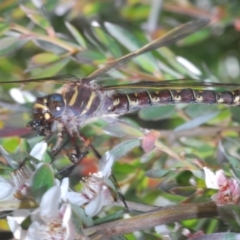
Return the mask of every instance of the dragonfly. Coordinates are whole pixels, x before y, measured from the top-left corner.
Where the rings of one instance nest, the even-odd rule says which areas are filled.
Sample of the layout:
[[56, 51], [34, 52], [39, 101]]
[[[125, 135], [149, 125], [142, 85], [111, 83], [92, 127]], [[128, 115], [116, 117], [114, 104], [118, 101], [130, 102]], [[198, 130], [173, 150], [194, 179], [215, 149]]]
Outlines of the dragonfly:
[[[34, 82], [57, 81], [63, 83], [61, 93], [54, 93], [37, 99], [33, 106], [32, 120], [26, 125], [43, 137], [44, 135], [47, 141], [56, 131], [54, 126], [57, 124], [61, 126], [58, 130], [58, 138], [55, 150], [60, 147], [64, 133], [67, 134], [75, 148], [78, 149], [76, 145], [76, 139], [88, 141], [81, 133], [81, 129], [85, 124], [94, 119], [109, 117], [115, 117], [147, 107], [153, 106], [182, 103], [223, 104], [234, 106], [240, 106], [240, 90], [230, 91], [219, 91], [207, 90], [211, 87], [240, 87], [238, 84], [228, 84], [187, 80], [177, 80], [153, 82], [143, 82], [118, 85], [97, 85], [96, 81], [102, 78], [105, 74], [111, 70], [119, 68], [127, 62], [140, 55], [158, 48], [172, 44], [198, 31], [204, 27], [209, 23], [209, 19], [199, 19], [201, 20], [192, 21], [175, 28], [163, 36], [149, 43], [137, 50], [108, 63], [104, 66], [96, 70], [88, 76], [81, 79], [71, 75], [55, 76], [43, 78], [13, 81], [2, 81], [1, 83], [25, 83]], [[79, 150], [76, 150], [77, 154], [79, 154]]]

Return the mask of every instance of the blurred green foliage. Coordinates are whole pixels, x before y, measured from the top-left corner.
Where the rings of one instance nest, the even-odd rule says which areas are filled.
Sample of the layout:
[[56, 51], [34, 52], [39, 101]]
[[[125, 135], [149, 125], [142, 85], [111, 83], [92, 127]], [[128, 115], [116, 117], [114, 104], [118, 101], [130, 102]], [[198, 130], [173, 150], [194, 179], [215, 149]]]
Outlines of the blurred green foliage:
[[[179, 25], [195, 18], [210, 18], [213, 23], [208, 27], [166, 49], [162, 48], [125, 65], [121, 69], [111, 72], [102, 80], [101, 84], [116, 84], [140, 81], [160, 81], [165, 79], [190, 78], [238, 84], [240, 75], [240, 33], [240, 5], [238, 1], [210, 1], [201, 5], [201, 1], [185, 1], [185, 5], [178, 1], [166, 1], [158, 8], [158, 16], [151, 16], [155, 1], [142, 1], [130, 0], [126, 1], [98, 0], [87, 1], [55, 0], [45, 0], [43, 6], [36, 6], [30, 1], [4, 1], [0, 6], [0, 81], [7, 81], [43, 77], [62, 74], [73, 74], [80, 78], [88, 75], [97, 68], [111, 59], [115, 59], [143, 45]], [[239, 108], [221, 106], [188, 105], [182, 104], [177, 106], [155, 107], [142, 110], [138, 113], [122, 117], [123, 122], [111, 127], [101, 120], [85, 126], [82, 131], [88, 137], [93, 137], [93, 144], [101, 154], [109, 150], [114, 151], [118, 150], [117, 157], [123, 157], [114, 165], [114, 174], [123, 188], [126, 199], [151, 204], [161, 205], [161, 200], [167, 204], [208, 201], [211, 195], [204, 187], [202, 166], [208, 166], [216, 170], [221, 168], [229, 172], [233, 171], [239, 178]], [[22, 105], [15, 100], [8, 91], [14, 87], [26, 90], [34, 96], [52, 93], [58, 90], [62, 83], [38, 83], [25, 84], [0, 84], [0, 143], [10, 152], [19, 151], [20, 137], [26, 137], [31, 145], [40, 140], [24, 128], [31, 115], [31, 105], [27, 99]], [[222, 219], [217, 220], [206, 219], [195, 221], [183, 221], [181, 227], [194, 232], [200, 229], [208, 233], [216, 231], [232, 231], [235, 227], [228, 227]], [[141, 146], [148, 129], [155, 129], [160, 133], [157, 142], [149, 153], [144, 153]], [[183, 57], [196, 67], [200, 73], [196, 74], [177, 60], [177, 56]], [[85, 174], [86, 166], [82, 165], [78, 173]], [[68, 160], [61, 153], [59, 162]], [[91, 154], [86, 158], [90, 159], [90, 164], [95, 155]], [[150, 24], [151, 17], [155, 25]], [[180, 236], [180, 230], [174, 234]], [[134, 239], [133, 234], [129, 238]]]

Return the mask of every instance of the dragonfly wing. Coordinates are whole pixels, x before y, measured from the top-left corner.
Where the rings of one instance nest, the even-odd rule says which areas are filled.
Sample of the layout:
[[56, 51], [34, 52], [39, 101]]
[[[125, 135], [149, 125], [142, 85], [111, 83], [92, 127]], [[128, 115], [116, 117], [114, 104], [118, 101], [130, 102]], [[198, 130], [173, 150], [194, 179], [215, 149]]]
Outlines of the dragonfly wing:
[[0, 84], [18, 83], [23, 83], [38, 82], [55, 81], [62, 83], [64, 83], [72, 81], [79, 81], [79, 78], [75, 77], [77, 76], [71, 75], [57, 75], [59, 76], [54, 76], [42, 78], [28, 79], [24, 80], [8, 81], [0, 81]]
[[211, 21], [208, 19], [202, 19], [195, 21], [189, 22], [178, 27], [169, 32], [163, 36], [153, 41], [134, 52], [130, 53], [110, 62], [103, 67], [98, 69], [88, 76], [89, 77], [83, 78], [87, 81], [97, 80], [103, 76], [105, 74], [111, 70], [114, 69], [121, 67], [122, 65], [136, 57], [142, 54], [156, 49], [165, 46], [167, 46], [178, 41], [195, 32], [199, 30], [208, 24]]
[[151, 90], [172, 89], [179, 89], [188, 88], [199, 89], [218, 88], [231, 89], [235, 88], [240, 88], [240, 84], [229, 83], [225, 83], [207, 82], [191, 79], [176, 79], [174, 80], [169, 80], [157, 82], [143, 82], [128, 84], [117, 85], [109, 86], [102, 86], [103, 91], [104, 90], [116, 90], [120, 91], [133, 90], [141, 90], [139, 91], [146, 90]]

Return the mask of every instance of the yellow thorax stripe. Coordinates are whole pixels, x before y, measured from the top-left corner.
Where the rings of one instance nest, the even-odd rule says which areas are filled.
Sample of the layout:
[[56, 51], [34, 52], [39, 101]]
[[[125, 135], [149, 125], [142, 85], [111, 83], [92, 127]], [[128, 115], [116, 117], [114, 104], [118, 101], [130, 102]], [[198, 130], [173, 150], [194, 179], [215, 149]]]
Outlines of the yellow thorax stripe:
[[87, 111], [88, 109], [89, 111], [89, 107], [90, 108], [94, 98], [95, 98], [96, 94], [95, 92], [92, 92], [89, 99], [87, 104], [85, 108], [82, 112], [81, 115], [85, 114]]
[[75, 102], [78, 95], [78, 88], [76, 85], [74, 88], [74, 93], [69, 103], [70, 106], [72, 106]]

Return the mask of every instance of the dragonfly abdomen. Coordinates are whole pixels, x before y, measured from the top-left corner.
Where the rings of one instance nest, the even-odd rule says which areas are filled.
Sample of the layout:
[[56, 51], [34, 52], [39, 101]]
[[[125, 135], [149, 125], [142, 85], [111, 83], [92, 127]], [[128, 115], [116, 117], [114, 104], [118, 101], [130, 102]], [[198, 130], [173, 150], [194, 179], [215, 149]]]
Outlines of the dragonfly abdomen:
[[113, 96], [113, 103], [111, 109], [112, 112], [122, 114], [126, 112], [143, 108], [148, 106], [165, 105], [169, 104], [186, 103], [191, 103], [214, 104], [220, 104], [233, 105], [235, 106], [240, 105], [240, 89], [232, 92], [229, 91], [219, 92], [211, 90], [205, 90], [183, 89], [178, 90], [171, 90], [149, 91], [137, 92], [124, 94], [122, 93], [118, 93]]

